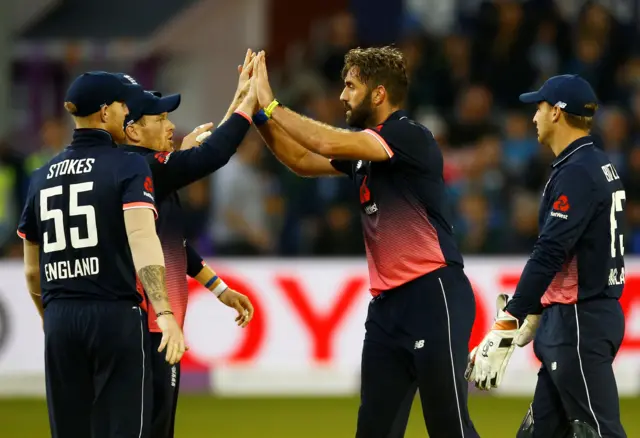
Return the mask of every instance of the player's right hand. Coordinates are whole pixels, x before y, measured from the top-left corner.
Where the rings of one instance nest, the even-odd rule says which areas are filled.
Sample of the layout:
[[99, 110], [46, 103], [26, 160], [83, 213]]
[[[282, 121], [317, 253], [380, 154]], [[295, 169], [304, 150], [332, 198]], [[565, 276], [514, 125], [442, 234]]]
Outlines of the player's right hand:
[[211, 135], [210, 129], [213, 127], [213, 123], [209, 122], [195, 128], [191, 133], [185, 136], [180, 146], [179, 150], [186, 150], [195, 147], [199, 146], [207, 137]]
[[162, 315], [157, 318], [157, 323], [162, 332], [162, 339], [158, 351], [160, 353], [166, 348], [166, 354], [165, 359], [169, 364], [173, 365], [179, 362], [187, 349], [182, 331], [173, 315]]
[[258, 101], [262, 108], [266, 108], [274, 99], [274, 95], [269, 82], [266, 60], [264, 51], [261, 51], [256, 57], [254, 63], [255, 63], [254, 70], [254, 79], [256, 82]]

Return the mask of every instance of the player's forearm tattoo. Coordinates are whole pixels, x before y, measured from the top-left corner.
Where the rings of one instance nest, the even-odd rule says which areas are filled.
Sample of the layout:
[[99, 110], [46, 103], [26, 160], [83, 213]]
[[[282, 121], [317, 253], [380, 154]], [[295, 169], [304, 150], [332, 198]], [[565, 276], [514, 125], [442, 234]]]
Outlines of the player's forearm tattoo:
[[138, 276], [155, 311], [158, 312], [168, 309], [169, 303], [165, 280], [166, 274], [166, 270], [164, 266], [157, 265], [142, 267], [138, 272]]

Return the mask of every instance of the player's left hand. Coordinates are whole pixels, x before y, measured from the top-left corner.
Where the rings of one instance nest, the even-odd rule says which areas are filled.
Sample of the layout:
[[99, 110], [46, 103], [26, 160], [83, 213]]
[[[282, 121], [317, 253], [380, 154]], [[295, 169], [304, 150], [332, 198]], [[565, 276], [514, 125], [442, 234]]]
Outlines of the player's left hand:
[[186, 150], [195, 147], [199, 146], [207, 137], [211, 135], [210, 129], [213, 127], [213, 123], [209, 122], [195, 128], [191, 133], [184, 137], [181, 145], [178, 150]]
[[261, 51], [257, 56], [255, 60], [254, 73], [254, 78], [256, 82], [258, 101], [260, 107], [265, 108], [274, 100], [274, 95], [272, 91], [267, 72], [265, 52]]
[[248, 297], [228, 287], [219, 297], [220, 301], [227, 306], [235, 309], [238, 315], [235, 319], [236, 323], [242, 328], [246, 327], [253, 317], [254, 309]]
[[475, 382], [475, 386], [482, 390], [488, 390], [499, 387], [512, 354], [516, 345], [513, 340], [518, 335], [519, 324], [518, 320], [503, 310], [507, 303], [509, 297], [505, 294], [500, 294], [496, 299], [497, 314], [493, 327], [483, 340], [469, 355], [469, 362], [464, 377], [471, 382]]

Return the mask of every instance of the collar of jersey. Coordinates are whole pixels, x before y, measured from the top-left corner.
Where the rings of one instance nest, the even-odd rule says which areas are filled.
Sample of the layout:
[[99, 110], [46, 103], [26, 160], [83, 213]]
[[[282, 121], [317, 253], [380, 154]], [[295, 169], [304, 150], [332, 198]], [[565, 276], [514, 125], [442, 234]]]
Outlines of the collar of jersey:
[[383, 122], [383, 124], [394, 120], [399, 120], [404, 117], [408, 117], [406, 111], [402, 110], [398, 110], [394, 112]]
[[121, 144], [123, 145], [119, 145], [119, 147], [131, 152], [143, 153], [154, 153], [158, 151], [142, 146], [126, 144]]
[[589, 146], [594, 144], [592, 136], [586, 136], [577, 139], [573, 142], [558, 155], [556, 159], [552, 162], [551, 166], [554, 168], [563, 162], [571, 155], [579, 149], [583, 147]]
[[78, 147], [103, 146], [110, 146], [115, 147], [115, 144], [111, 135], [106, 130], [99, 129], [80, 128], [82, 129], [74, 129], [72, 141], [70, 146], [71, 148]]

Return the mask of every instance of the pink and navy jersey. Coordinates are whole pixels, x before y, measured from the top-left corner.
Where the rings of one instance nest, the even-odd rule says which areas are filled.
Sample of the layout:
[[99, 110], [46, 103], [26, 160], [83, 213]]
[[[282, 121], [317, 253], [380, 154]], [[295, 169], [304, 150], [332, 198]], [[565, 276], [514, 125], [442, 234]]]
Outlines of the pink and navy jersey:
[[443, 173], [443, 159], [442, 154], [431, 132], [424, 126], [408, 118], [403, 111], [396, 111], [383, 124], [365, 131], [376, 139], [387, 152], [390, 160], [378, 162], [339, 160], [332, 160], [333, 167], [348, 175], [354, 182], [358, 190], [371, 286], [371, 293], [375, 296], [447, 265], [463, 266], [463, 259], [455, 243]]
[[[188, 304], [188, 285], [186, 275], [195, 276], [202, 270], [203, 260], [193, 249], [187, 250], [185, 241], [184, 216], [177, 191], [182, 188], [212, 173], [226, 164], [237, 150], [250, 126], [250, 121], [243, 116], [235, 113], [198, 147], [174, 152], [158, 152], [141, 146], [123, 145], [122, 149], [141, 155], [148, 164], [151, 170], [155, 187], [159, 218], [155, 226], [161, 243], [165, 260], [167, 289], [170, 305], [179, 324], [183, 326]], [[149, 312], [149, 328], [151, 332], [161, 332], [156, 322], [155, 312]], [[138, 287], [143, 290], [142, 285]]]
[[603, 298], [620, 299], [624, 285], [624, 236], [626, 229], [624, 211], [626, 194], [618, 173], [605, 152], [595, 147], [593, 137], [587, 136], [578, 139], [567, 147], [552, 163], [552, 172], [544, 190], [539, 216], [540, 234], [518, 284], [514, 297], [507, 306], [507, 311], [519, 318], [540, 312], [542, 308], [556, 304], [574, 304], [582, 301]]
[[71, 145], [33, 173], [27, 198], [17, 233], [23, 238], [39, 244], [42, 297], [44, 306], [54, 299], [130, 300], [139, 304], [143, 299], [136, 289], [136, 275], [125, 227], [123, 210], [141, 208], [156, 210], [150, 169], [143, 157], [118, 149], [107, 132], [95, 129], [76, 129]]

